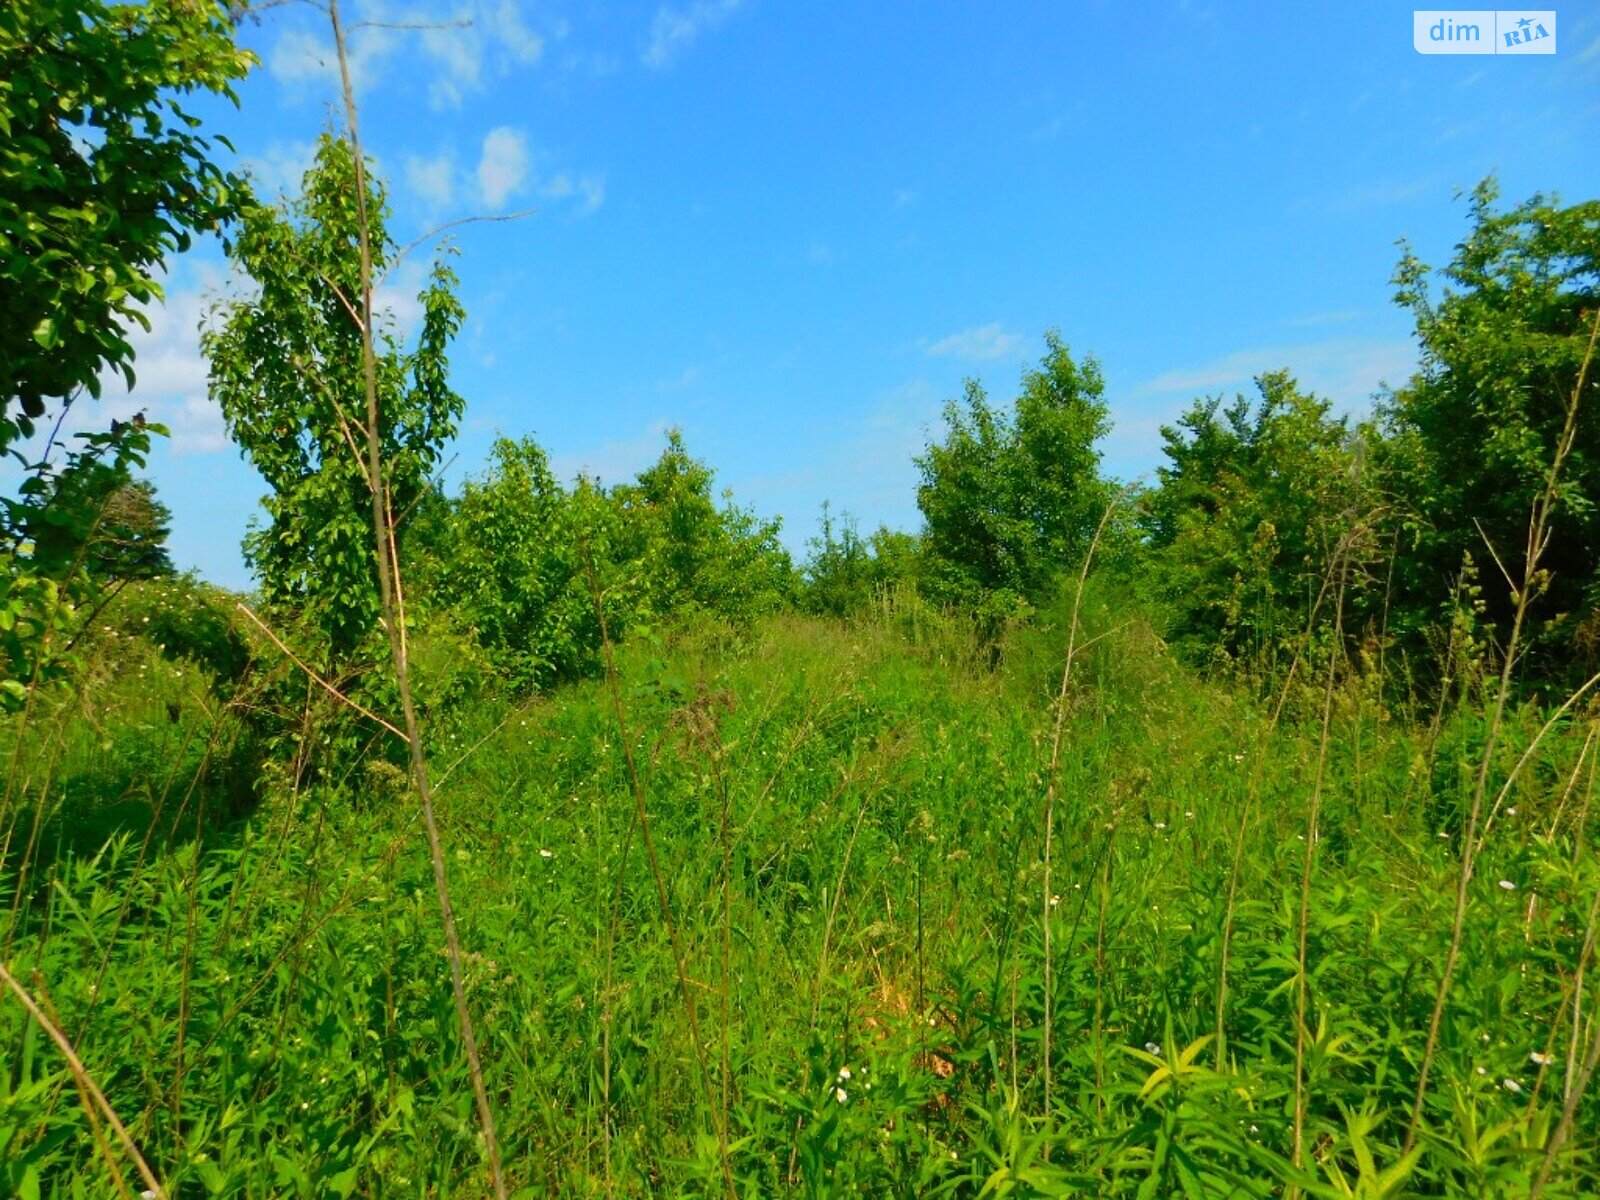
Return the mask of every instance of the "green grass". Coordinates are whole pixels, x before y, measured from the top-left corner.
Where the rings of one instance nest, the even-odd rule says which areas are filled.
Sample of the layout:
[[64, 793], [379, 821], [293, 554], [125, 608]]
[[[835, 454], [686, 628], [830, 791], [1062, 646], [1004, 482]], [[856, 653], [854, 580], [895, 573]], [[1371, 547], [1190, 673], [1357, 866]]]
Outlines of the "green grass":
[[[782, 616], [739, 635], [713, 626], [620, 648], [619, 675], [632, 746], [701, 1037], [693, 1038], [665, 917], [633, 814], [632, 786], [605, 680], [582, 683], [525, 704], [485, 698], [437, 714], [427, 730], [469, 988], [512, 1189], [520, 1195], [726, 1195], [723, 1154], [740, 1196], [1524, 1195], [1540, 1167], [1572, 1065], [1570, 1001], [1600, 876], [1574, 831], [1590, 788], [1582, 718], [1560, 725], [1536, 750], [1485, 840], [1415, 1157], [1401, 1157], [1430, 1010], [1450, 932], [1459, 831], [1486, 719], [1470, 704], [1448, 713], [1439, 729], [1381, 706], [1371, 676], [1341, 675], [1334, 690], [1307, 926], [1303, 1156], [1294, 1166], [1298, 919], [1324, 680], [1300, 680], [1275, 725], [1273, 698], [1195, 678], [1136, 619], [1097, 599], [1070, 694], [1052, 855], [1053, 904], [1042, 895], [1044, 775], [1065, 636], [1047, 625], [1013, 635], [992, 673], [957, 623], [924, 610], [841, 623]], [[203, 696], [199, 674], [146, 648], [115, 654], [66, 711], [8, 724], [1, 747], [12, 766], [5, 962], [52, 1010], [172, 1196], [480, 1197], [488, 1193], [419, 818], [387, 767], [354, 771], [342, 786], [278, 787], [239, 817], [239, 719]], [[15, 1002], [0, 1004], [0, 1194], [70, 1197], [118, 1194], [63, 1060]], [[1591, 1101], [1579, 1115], [1544, 1195], [1595, 1195], [1600, 1124]], [[1221, 1050], [1213, 1039], [1227, 888], [1247, 804]], [[1045, 911], [1052, 922], [1052, 1111], [1040, 1063]], [[1544, 713], [1514, 712], [1494, 787], [1534, 738]], [[22, 848], [37, 824], [36, 853], [18, 899]]]

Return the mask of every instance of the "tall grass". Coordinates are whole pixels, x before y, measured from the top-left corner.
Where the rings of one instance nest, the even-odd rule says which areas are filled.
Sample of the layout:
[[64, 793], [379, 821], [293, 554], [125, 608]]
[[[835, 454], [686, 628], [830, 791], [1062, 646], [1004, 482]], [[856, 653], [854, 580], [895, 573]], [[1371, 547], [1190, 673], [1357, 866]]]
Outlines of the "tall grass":
[[[462, 987], [476, 1017], [508, 1194], [977, 1195], [984, 1189], [1117, 1195], [1583, 1195], [1597, 1188], [1592, 965], [1597, 868], [1589, 844], [1593, 708], [1504, 707], [1499, 817], [1481, 841], [1416, 1146], [1404, 1149], [1440, 968], [1451, 944], [1461, 845], [1489, 711], [1450, 704], [1434, 723], [1355, 718], [1375, 704], [1354, 663], [1261, 702], [1183, 670], [1112, 590], [1089, 578], [1050, 620], [1008, 636], [999, 670], [950, 615], [898, 606], [848, 623], [780, 616], [743, 632], [697, 626], [612, 647], [612, 673], [521, 706], [486, 697], [437, 715], [422, 735], [429, 758], [455, 764], [435, 798], [462, 944]], [[26, 880], [19, 835], [2, 876], [16, 918], [7, 970], [20, 983], [41, 978], [75, 1053], [169, 1196], [489, 1195], [490, 1186], [418, 813], [380, 800], [368, 775], [287, 782], [244, 817], [230, 817], [222, 777], [198, 767], [238, 724], [238, 712], [166, 706], [195, 694], [200, 673], [147, 644], [106, 644], [107, 662], [44, 739], [0, 743], [49, 798]], [[133, 1167], [34, 1017], [13, 1002], [0, 1009], [0, 1194], [99, 1195]], [[1049, 955], [1036, 913], [1045, 878], [1039, 802], [1061, 713]], [[196, 774], [188, 818], [146, 842], [153, 802], [169, 789], [177, 807]], [[106, 813], [94, 845], [58, 837], [52, 812]], [[1214, 1056], [1219, 949], [1230, 937], [1226, 1055]], [[1074, 601], [1079, 604], [1070, 705], [1056, 705]], [[631, 853], [643, 793], [656, 861]], [[1042, 1054], [1049, 1003], [1051, 1104]]]

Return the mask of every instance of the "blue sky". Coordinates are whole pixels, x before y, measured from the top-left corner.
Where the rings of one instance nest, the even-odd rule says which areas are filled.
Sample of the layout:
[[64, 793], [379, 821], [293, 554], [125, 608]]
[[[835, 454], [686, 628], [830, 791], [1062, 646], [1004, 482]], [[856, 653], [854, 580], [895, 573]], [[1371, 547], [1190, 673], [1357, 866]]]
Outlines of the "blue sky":
[[[1401, 382], [1416, 362], [1407, 318], [1389, 302], [1397, 238], [1408, 237], [1427, 261], [1444, 262], [1465, 227], [1459, 192], [1493, 170], [1511, 201], [1541, 190], [1574, 201], [1600, 196], [1600, 9], [1559, 7], [1555, 57], [1421, 56], [1412, 49], [1412, 9], [1391, 4], [783, 4], [773, 1], [354, 0], [345, 20], [443, 27], [358, 29], [353, 38], [367, 143], [389, 183], [400, 242], [454, 218], [537, 210], [517, 222], [470, 225], [455, 232], [467, 325], [453, 353], [453, 381], [468, 403], [452, 477], [479, 471], [494, 435], [536, 435], [564, 474], [587, 468], [615, 482], [652, 461], [673, 424], [742, 502], [783, 519], [789, 545], [803, 547], [825, 498], [871, 526], [916, 527], [914, 455], [968, 375], [1007, 399], [1050, 328], [1103, 363], [1116, 428], [1103, 447], [1110, 471], [1133, 479], [1158, 463], [1160, 427], [1196, 396], [1247, 388], [1253, 374], [1284, 365], [1345, 409], [1361, 410], [1381, 381]], [[151, 470], [174, 514], [173, 557], [222, 584], [248, 585], [237, 547], [264, 487], [227, 442], [206, 390], [195, 329], [226, 274], [217, 248], [201, 246], [174, 266], [153, 334], [141, 338], [136, 393], [102, 408], [142, 407], [174, 429]], [[268, 190], [293, 184], [332, 113], [334, 77], [324, 14], [291, 3], [242, 31], [262, 63], [241, 88], [241, 106], [201, 109]], [[396, 280], [414, 289], [426, 258]]]

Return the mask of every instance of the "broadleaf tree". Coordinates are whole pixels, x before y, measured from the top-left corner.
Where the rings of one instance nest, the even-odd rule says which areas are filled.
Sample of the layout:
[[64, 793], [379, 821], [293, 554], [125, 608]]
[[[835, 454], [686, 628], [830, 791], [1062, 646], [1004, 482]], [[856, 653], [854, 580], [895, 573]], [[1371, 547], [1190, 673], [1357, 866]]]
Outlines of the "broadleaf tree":
[[[1467, 556], [1483, 563], [1498, 558], [1512, 579], [1520, 579], [1529, 517], [1535, 498], [1543, 489], [1600, 308], [1600, 200], [1567, 206], [1542, 195], [1504, 211], [1493, 179], [1478, 185], [1470, 199], [1470, 228], [1435, 286], [1434, 272], [1408, 250], [1395, 274], [1398, 301], [1414, 315], [1422, 360], [1420, 372], [1385, 403], [1383, 415], [1390, 440], [1383, 448], [1390, 485], [1407, 503], [1411, 519], [1394, 581], [1397, 618], [1404, 633], [1435, 621]], [[1578, 404], [1571, 456], [1559, 479], [1543, 585], [1533, 613], [1534, 644], [1548, 665], [1600, 657], [1600, 363], [1590, 363]], [[1513, 604], [1504, 580], [1484, 588], [1488, 620], [1504, 631]]]
[[[282, 209], [254, 203], [244, 211], [229, 257], [255, 284], [251, 293], [223, 303], [202, 340], [212, 387], [230, 435], [272, 489], [263, 502], [269, 519], [246, 536], [245, 553], [269, 603], [290, 606], [306, 614], [323, 636], [329, 663], [348, 660], [377, 623], [379, 595], [366, 457], [359, 237], [353, 153], [345, 140], [324, 134], [298, 199]], [[464, 408], [448, 381], [448, 347], [464, 318], [453, 271], [439, 259], [419, 297], [420, 326], [410, 344], [394, 320], [375, 316], [373, 333], [384, 484], [403, 544], [407, 513], [425, 490]], [[398, 248], [388, 231], [384, 193], [369, 166], [367, 207], [374, 278], [381, 279], [397, 260]]]
[[1101, 370], [1092, 355], [1077, 361], [1054, 331], [1046, 334], [1046, 351], [1037, 367], [1024, 371], [1021, 390], [1010, 413], [992, 404], [979, 382], [969, 380], [963, 401], [946, 404], [944, 440], [930, 444], [916, 462], [922, 477], [916, 497], [925, 522], [922, 546], [923, 575], [937, 598], [992, 607], [1039, 599], [1058, 578], [1082, 561], [1113, 493], [1101, 475], [1098, 442], [1110, 429]]

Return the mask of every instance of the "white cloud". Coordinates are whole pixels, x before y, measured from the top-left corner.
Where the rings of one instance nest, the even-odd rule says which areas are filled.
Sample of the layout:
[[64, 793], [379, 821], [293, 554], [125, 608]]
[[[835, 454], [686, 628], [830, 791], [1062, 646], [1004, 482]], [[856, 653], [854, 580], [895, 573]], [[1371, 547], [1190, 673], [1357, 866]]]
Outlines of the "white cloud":
[[975, 360], [993, 360], [1015, 354], [1023, 345], [1023, 336], [1005, 330], [998, 321], [966, 329], [943, 338], [926, 347], [926, 353], [931, 356]]
[[378, 323], [386, 324], [403, 339], [408, 340], [422, 324], [424, 310], [420, 295], [427, 287], [430, 268], [422, 259], [407, 257], [374, 287], [373, 304], [378, 316]]
[[579, 177], [577, 186], [581, 202], [578, 211], [578, 215], [585, 216], [592, 214], [603, 204], [606, 192], [605, 179], [603, 175], [586, 173]]
[[[403, 72], [405, 84], [426, 87], [431, 106], [440, 109], [460, 107], [468, 97], [485, 91], [487, 79], [539, 63], [544, 51], [545, 40], [525, 24], [519, 0], [472, 0], [445, 17], [426, 10], [386, 12], [382, 19], [387, 24], [353, 24], [347, 42], [353, 83], [360, 94], [385, 79], [384, 60], [406, 52], [420, 56], [425, 65], [422, 73]], [[318, 30], [299, 27], [283, 31], [268, 54], [268, 68], [279, 81], [294, 88], [314, 84], [339, 88], [338, 61], [331, 41]]]
[[543, 55], [544, 39], [526, 27], [517, 0], [482, 0], [459, 9], [453, 20], [430, 24], [425, 16], [414, 19], [418, 25], [429, 26], [421, 32], [421, 50], [432, 59], [439, 72], [429, 83], [429, 100], [435, 108], [460, 107], [467, 96], [484, 91], [486, 73], [508, 74], [515, 68], [535, 65]]
[[1196, 366], [1170, 370], [1133, 388], [1136, 396], [1157, 396], [1178, 393], [1199, 394], [1247, 387], [1256, 376], [1268, 371], [1287, 367], [1303, 385], [1343, 407], [1362, 407], [1383, 384], [1403, 382], [1417, 367], [1416, 347], [1408, 340], [1362, 339], [1346, 338], [1302, 345], [1270, 346], [1242, 350]]
[[571, 479], [584, 475], [610, 485], [629, 480], [656, 461], [664, 449], [666, 432], [672, 427], [666, 419], [657, 419], [644, 432], [634, 437], [609, 441], [589, 450], [572, 453], [555, 453], [551, 455], [551, 469], [558, 478]]
[[450, 207], [455, 197], [456, 166], [453, 153], [447, 150], [434, 157], [408, 156], [405, 165], [405, 176], [408, 187], [428, 206], [435, 210]]
[[243, 162], [244, 168], [254, 183], [258, 195], [265, 200], [299, 195], [305, 174], [313, 164], [316, 148], [314, 143], [307, 141], [290, 142], [273, 142], [264, 153], [246, 157]]
[[[281, 33], [268, 56], [268, 69], [281, 83], [296, 88], [312, 85], [339, 88], [341, 84], [337, 57], [332, 41], [304, 28], [290, 28]], [[352, 82], [358, 94], [377, 84], [382, 76], [383, 63], [398, 47], [394, 30], [370, 25], [350, 30], [346, 44]]]
[[720, 26], [742, 6], [742, 0], [697, 0], [686, 7], [678, 8], [665, 5], [658, 8], [652, 25], [649, 43], [642, 56], [644, 63], [651, 68], [659, 69], [668, 65], [699, 38], [702, 33]]
[[152, 327], [147, 331], [134, 324], [129, 339], [134, 348], [135, 381], [131, 390], [120, 373], [107, 372], [102, 375], [103, 394], [100, 403], [81, 403], [73, 407], [71, 431], [106, 427], [112, 419], [124, 420], [141, 411], [150, 421], [168, 426], [171, 432], [170, 446], [178, 454], [205, 454], [225, 450], [229, 444], [219, 407], [209, 398], [207, 366], [200, 352], [199, 337], [209, 301], [203, 292], [197, 289], [170, 292], [165, 301], [143, 310]]
[[523, 187], [530, 169], [530, 158], [525, 134], [509, 125], [494, 128], [484, 139], [480, 161], [477, 170], [477, 179], [483, 202], [490, 209], [501, 209], [508, 199]]

